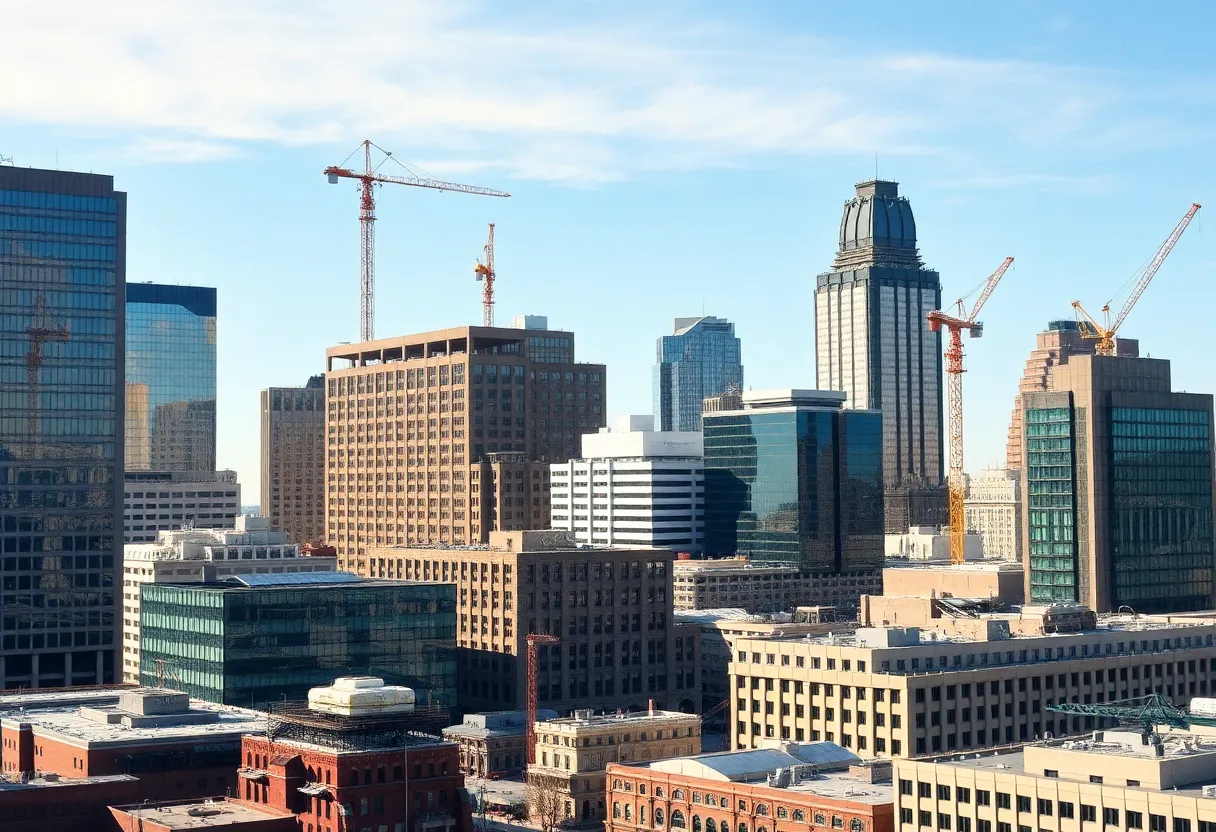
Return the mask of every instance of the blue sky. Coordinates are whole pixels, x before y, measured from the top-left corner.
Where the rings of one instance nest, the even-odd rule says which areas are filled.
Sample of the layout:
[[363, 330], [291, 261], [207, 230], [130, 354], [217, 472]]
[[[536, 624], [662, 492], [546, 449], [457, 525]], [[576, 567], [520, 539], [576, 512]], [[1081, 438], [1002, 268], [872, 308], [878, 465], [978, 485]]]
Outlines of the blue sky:
[[[328, 186], [320, 172], [368, 137], [436, 176], [511, 191], [507, 201], [389, 186], [378, 194], [378, 334], [405, 333], [480, 321], [480, 294], [470, 270], [491, 221], [497, 223], [499, 321], [526, 311], [576, 333], [578, 358], [608, 364], [610, 413], [649, 412], [654, 342], [678, 315], [719, 314], [738, 324], [749, 387], [814, 386], [812, 300], [815, 276], [832, 261], [842, 203], [876, 168], [912, 201], [925, 263], [940, 271], [947, 300], [968, 292], [1010, 254], [1018, 260], [983, 314], [987, 336], [968, 349], [966, 448], [969, 471], [1000, 462], [1017, 379], [1037, 332], [1048, 319], [1071, 316], [1071, 299], [1099, 308], [1143, 265], [1191, 202], [1212, 200], [1216, 84], [1210, 40], [1216, 8], [1206, 3], [892, 2], [851, 3], [439, 2], [317, 2], [195, 3], [8, 0], [0, 72], [0, 152], [22, 165], [108, 172], [129, 195], [129, 280], [212, 285], [219, 289], [219, 463], [239, 470], [248, 503], [256, 502], [258, 480], [257, 392], [264, 386], [297, 384], [323, 369], [324, 348], [358, 335], [357, 201], [354, 185]], [[1122, 330], [1153, 356], [1173, 358], [1176, 389], [1216, 390], [1203, 310], [1215, 302], [1216, 242], [1200, 214]]]

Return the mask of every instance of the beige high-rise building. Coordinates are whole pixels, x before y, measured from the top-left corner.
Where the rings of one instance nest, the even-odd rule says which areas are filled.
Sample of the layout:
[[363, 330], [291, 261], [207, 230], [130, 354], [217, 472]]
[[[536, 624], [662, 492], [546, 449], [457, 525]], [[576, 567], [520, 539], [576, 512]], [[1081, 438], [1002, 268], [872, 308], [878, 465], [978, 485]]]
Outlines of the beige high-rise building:
[[[483, 543], [494, 528], [548, 528], [544, 475], [549, 464], [578, 456], [580, 435], [605, 426], [605, 366], [575, 363], [574, 334], [546, 329], [465, 327], [328, 348], [327, 352], [326, 536], [346, 569], [363, 572], [372, 548], [398, 545]], [[509, 470], [513, 481], [507, 505], [505, 482], [486, 483], [497, 458], [499, 469]], [[522, 320], [528, 326], [547, 326], [544, 318], [530, 316]], [[508, 461], [494, 454], [516, 454]]]
[[1022, 556], [1021, 537], [1021, 497], [1019, 472], [1008, 469], [990, 469], [968, 478], [964, 508], [967, 531], [979, 534], [983, 542], [983, 554], [985, 558], [1020, 562]]
[[942, 633], [910, 627], [862, 628], [851, 634], [786, 638], [738, 638], [734, 644], [731, 705], [733, 748], [759, 748], [784, 740], [835, 742], [864, 757], [907, 757], [974, 750], [1054, 735], [1076, 734], [1095, 727], [1084, 718], [1049, 712], [1046, 706], [1063, 701], [1096, 704], [1158, 693], [1177, 705], [1216, 692], [1216, 625], [1209, 620], [1138, 616], [1111, 618], [1086, 630], [1068, 633], [1049, 607], [1033, 635], [1025, 613], [968, 618], [970, 633], [946, 620]]
[[290, 540], [301, 543], [322, 542], [325, 538], [325, 446], [326, 418], [324, 376], [313, 376], [303, 388], [273, 387], [261, 391], [261, 476], [260, 505], [263, 515], [269, 518], [273, 529], [286, 533]]
[[660, 706], [690, 712], [700, 708], [699, 629], [674, 622], [671, 592], [672, 551], [663, 549], [579, 546], [565, 531], [509, 531], [492, 533], [489, 545], [420, 548], [386, 547], [371, 550], [365, 577], [457, 584], [457, 658], [459, 706], [465, 712], [508, 710], [525, 707], [526, 639], [529, 633], [553, 634], [561, 640], [555, 647], [540, 646], [539, 704], [564, 714], [576, 708], [641, 709], [652, 699]]
[[898, 832], [1013, 832], [1040, 831], [1123, 830], [1130, 832], [1212, 832], [1216, 826], [1216, 743], [1211, 736], [1174, 731], [1145, 738], [1138, 730], [1106, 730], [1076, 741], [1055, 739], [978, 754], [919, 760], [899, 760], [894, 763], [896, 826]]
[[[1066, 364], [1073, 355], [1094, 355], [1097, 340], [1082, 338], [1075, 320], [1058, 320], [1049, 322], [1047, 329], [1036, 336], [1036, 346], [1025, 363], [1024, 373], [1015, 400], [1007, 440], [1005, 468], [1019, 470], [1023, 467], [1022, 419], [1022, 396], [1031, 392], [1048, 392], [1053, 389], [1050, 374], [1051, 368]], [[1115, 342], [1118, 356], [1138, 356], [1138, 340], [1120, 338]]]

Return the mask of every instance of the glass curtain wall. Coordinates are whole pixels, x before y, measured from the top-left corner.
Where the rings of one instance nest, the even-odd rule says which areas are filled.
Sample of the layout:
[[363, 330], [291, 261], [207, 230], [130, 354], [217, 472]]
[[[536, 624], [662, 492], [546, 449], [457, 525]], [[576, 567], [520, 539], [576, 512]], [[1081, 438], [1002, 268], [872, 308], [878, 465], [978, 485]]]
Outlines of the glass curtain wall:
[[[734, 325], [725, 319], [707, 317], [699, 319], [679, 319], [675, 335], [658, 338], [653, 395], [656, 429], [663, 431], [701, 431], [704, 398], [724, 393], [730, 388], [742, 391], [743, 371], [741, 360], [741, 343], [734, 333]], [[680, 323], [691, 324], [681, 328]]]
[[1073, 414], [1071, 407], [1026, 409], [1027, 495], [1029, 516], [1030, 600], [1033, 604], [1078, 600], [1078, 564], [1075, 529], [1076, 509], [1076, 493], [1073, 462], [1074, 456]]

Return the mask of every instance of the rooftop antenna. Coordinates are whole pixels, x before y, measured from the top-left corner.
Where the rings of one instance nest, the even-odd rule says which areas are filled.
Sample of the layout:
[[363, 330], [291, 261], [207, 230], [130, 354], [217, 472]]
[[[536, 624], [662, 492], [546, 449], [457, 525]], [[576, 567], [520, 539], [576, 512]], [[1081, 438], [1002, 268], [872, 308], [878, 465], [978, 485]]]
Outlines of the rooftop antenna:
[[879, 153], [875, 152], [875, 180], [877, 181], [879, 178], [879, 169], [878, 154]]

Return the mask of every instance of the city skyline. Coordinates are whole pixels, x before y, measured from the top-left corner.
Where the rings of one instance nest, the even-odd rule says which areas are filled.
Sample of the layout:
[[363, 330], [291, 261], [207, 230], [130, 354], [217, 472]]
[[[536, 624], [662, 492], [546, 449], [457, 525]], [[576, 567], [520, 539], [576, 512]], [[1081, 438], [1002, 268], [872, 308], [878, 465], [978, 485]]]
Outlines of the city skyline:
[[[495, 49], [510, 49], [530, 26], [547, 48], [503, 84], [574, 62], [561, 36], [618, 57], [634, 48], [668, 81], [645, 86], [642, 100], [625, 98], [632, 72], [593, 62], [548, 89], [559, 102], [603, 84], [611, 93], [587, 105], [607, 137], [555, 117], [551, 106], [528, 109], [537, 119], [515, 135], [507, 116], [477, 120], [486, 134], [470, 136], [475, 105], [429, 112], [408, 123], [372, 119], [383, 103], [356, 94], [343, 129], [305, 120], [289, 130], [294, 104], [268, 106], [264, 123], [246, 131], [267, 90], [250, 90], [229, 119], [198, 120], [169, 95], [134, 112], [117, 112], [106, 95], [80, 108], [68, 101], [50, 111], [11, 90], [0, 94], [0, 111], [12, 120], [0, 151], [22, 165], [104, 170], [132, 195], [131, 279], [217, 287], [220, 299], [218, 468], [235, 468], [246, 485], [258, 482], [257, 392], [318, 373], [326, 346], [357, 337], [358, 249], [355, 191], [326, 185], [319, 170], [342, 159], [364, 135], [444, 177], [512, 191], [505, 203], [423, 192], [385, 193], [379, 207], [380, 331], [387, 336], [477, 322], [481, 290], [470, 273], [488, 221], [498, 221], [499, 314], [548, 313], [556, 327], [579, 333], [583, 356], [609, 365], [608, 415], [645, 412], [650, 395], [651, 338], [677, 316], [703, 311], [731, 319], [749, 354], [748, 386], [812, 385], [809, 340], [813, 273], [801, 278], [790, 266], [808, 260], [816, 270], [832, 256], [841, 192], [880, 171], [914, 201], [927, 266], [942, 274], [944, 302], [966, 293], [1007, 253], [1019, 258], [1006, 288], [984, 314], [988, 338], [969, 349], [967, 445], [971, 471], [1000, 463], [1010, 400], [1035, 334], [1077, 298], [1099, 306], [1156, 247], [1187, 204], [1203, 198], [1215, 181], [1201, 154], [1209, 126], [1205, 91], [1183, 81], [1211, 67], [1205, 50], [1184, 48], [1212, 12], [1191, 6], [1197, 25], [1171, 35], [1172, 55], [1116, 49], [1136, 32], [1138, 45], [1154, 43], [1168, 23], [1105, 7], [1101, 18], [1069, 16], [1044, 3], [1019, 10], [969, 9], [942, 28], [942, 13], [891, 7], [858, 42], [844, 11], [777, 9], [739, 18], [723, 7], [704, 12], [701, 30], [671, 33], [670, 18], [626, 5], [617, 26], [596, 27], [606, 10], [589, 7], [542, 26], [530, 5], [502, 24]], [[1214, 257], [1202, 233], [1182, 240], [1124, 330], [1149, 354], [1169, 357], [1181, 389], [1216, 389], [1216, 375], [1171, 320], [1177, 309], [1208, 302]], [[476, 26], [472, 8], [411, 18], [420, 32], [458, 38]], [[100, 60], [83, 74], [68, 55], [56, 71], [32, 72], [43, 60], [22, 50], [3, 57], [50, 84], [65, 70], [113, 81], [113, 63]], [[87, 12], [62, 25], [81, 27], [121, 56], [133, 50], [125, 34]], [[144, 56], [131, 71], [144, 81], [164, 69], [169, 83], [194, 77], [189, 59], [160, 67]], [[182, 22], [167, 11], [139, 24], [143, 33], [184, 37]], [[35, 31], [44, 12], [28, 6], [5, 22], [14, 32]], [[199, 32], [219, 41], [239, 34], [218, 19], [200, 21]], [[410, 87], [412, 65], [385, 69], [392, 90]], [[290, 67], [300, 54], [275, 39], [272, 65]], [[274, 74], [282, 102], [298, 101], [296, 81]], [[552, 292], [576, 261], [581, 271], [573, 292]], [[329, 50], [349, 50], [353, 32], [342, 24]], [[679, 108], [681, 82], [706, 106]], [[629, 321], [629, 339], [601, 323], [613, 317]], [[274, 25], [269, 14], [252, 20], [250, 33]], [[709, 51], [731, 55], [715, 69], [704, 58]], [[308, 33], [320, 24], [304, 8], [300, 23]], [[394, 16], [381, 27], [391, 36], [405, 23]], [[706, 138], [689, 145], [672, 137], [690, 133]], [[266, 196], [247, 197], [254, 176]], [[1171, 109], [1151, 102], [1168, 89]], [[361, 56], [351, 72], [373, 70]], [[796, 69], [771, 66], [774, 54]]]

